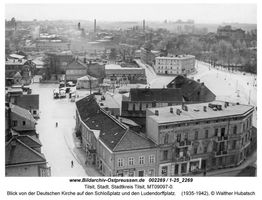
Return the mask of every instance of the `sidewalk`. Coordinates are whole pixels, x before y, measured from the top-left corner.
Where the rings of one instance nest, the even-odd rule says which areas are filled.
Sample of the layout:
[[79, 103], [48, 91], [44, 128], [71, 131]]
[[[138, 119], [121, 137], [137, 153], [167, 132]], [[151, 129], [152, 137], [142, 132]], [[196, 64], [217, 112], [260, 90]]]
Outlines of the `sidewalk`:
[[86, 172], [88, 176], [92, 176], [95, 177], [100, 176], [104, 176], [95, 168], [96, 167], [87, 163], [86, 162], [86, 157], [85, 153], [81, 147], [80, 144], [80, 142], [77, 137], [76, 138], [74, 131], [73, 133], [73, 138], [75, 146], [74, 150], [73, 148], [73, 153], [79, 163], [80, 164], [82, 165]]
[[[257, 159], [257, 153], [256, 151], [251, 155], [241, 164], [237, 167], [231, 168], [229, 168], [217, 170], [207, 172], [206, 176], [222, 176], [220, 175], [225, 176], [228, 172], [228, 176], [233, 175], [234, 175], [235, 177], [234, 172], [237, 173], [241, 171], [243, 169], [249, 165], [251, 165], [255, 163], [256, 163]], [[232, 172], [232, 175], [231, 174]]]

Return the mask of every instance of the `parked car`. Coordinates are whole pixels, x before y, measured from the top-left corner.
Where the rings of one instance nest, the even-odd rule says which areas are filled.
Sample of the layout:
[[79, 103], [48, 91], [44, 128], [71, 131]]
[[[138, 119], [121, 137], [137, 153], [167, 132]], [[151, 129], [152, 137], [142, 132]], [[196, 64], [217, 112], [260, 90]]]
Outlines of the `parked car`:
[[65, 98], [66, 96], [66, 90], [64, 89], [60, 89], [59, 94], [59, 98]]
[[53, 92], [53, 98], [55, 99], [59, 98], [59, 90], [58, 89], [54, 89]]

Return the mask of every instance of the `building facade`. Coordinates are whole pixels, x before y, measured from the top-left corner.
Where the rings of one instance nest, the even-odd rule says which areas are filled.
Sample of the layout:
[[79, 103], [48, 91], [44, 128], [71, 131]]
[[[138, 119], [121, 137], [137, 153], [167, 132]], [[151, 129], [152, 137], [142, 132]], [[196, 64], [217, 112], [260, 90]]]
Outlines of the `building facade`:
[[109, 64], [105, 66], [105, 78], [109, 80], [111, 84], [133, 84], [137, 83], [146, 84], [146, 80], [145, 69], [139, 68], [132, 68], [122, 67], [119, 65], [113, 64]]
[[242, 105], [225, 102], [214, 101], [210, 103], [193, 104], [180, 106], [153, 108], [147, 110], [146, 128], [147, 137], [158, 145], [159, 162], [158, 173], [159, 176], [173, 176], [188, 175], [214, 169], [238, 166], [244, 161], [250, 150], [250, 142], [251, 138], [253, 106], [247, 105]]
[[120, 121], [101, 108], [100, 108], [95, 99], [94, 95], [90, 95], [76, 102], [77, 111], [76, 112], [76, 132], [78, 132], [81, 138], [82, 143], [82, 147], [86, 153], [87, 162], [96, 166], [101, 173], [106, 176], [155, 176], [157, 169], [157, 150], [154, 143], [147, 138], [137, 133], [132, 131]]
[[155, 63], [154, 68], [156, 73], [162, 75], [185, 75], [193, 73], [195, 70], [195, 56], [189, 55], [178, 55], [180, 56], [166, 57], [156, 57], [155, 59]]

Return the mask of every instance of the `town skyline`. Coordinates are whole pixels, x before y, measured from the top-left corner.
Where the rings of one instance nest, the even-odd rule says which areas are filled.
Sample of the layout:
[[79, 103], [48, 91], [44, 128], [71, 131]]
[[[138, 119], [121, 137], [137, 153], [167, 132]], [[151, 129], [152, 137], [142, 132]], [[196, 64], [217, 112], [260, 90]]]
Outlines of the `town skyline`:
[[[201, 23], [208, 24], [233, 23], [256, 24], [257, 22], [256, 13], [257, 15], [257, 9], [255, 4], [5, 4], [5, 18], [10, 20], [13, 16], [18, 20], [24, 21], [39, 20], [87, 20], [87, 21], [95, 19], [102, 21], [106, 21], [110, 22], [117, 21], [139, 21], [143, 19], [150, 21], [173, 21], [180, 20], [184, 21], [189, 20], [193, 20], [197, 23]], [[70, 13], [70, 10], [74, 10], [77, 12]], [[112, 15], [112, 13], [117, 13], [117, 15]], [[219, 15], [219, 13], [223, 13], [223, 15]], [[200, 14], [205, 12], [205, 15]], [[136, 12], [138, 11], [144, 11], [142, 12]]]

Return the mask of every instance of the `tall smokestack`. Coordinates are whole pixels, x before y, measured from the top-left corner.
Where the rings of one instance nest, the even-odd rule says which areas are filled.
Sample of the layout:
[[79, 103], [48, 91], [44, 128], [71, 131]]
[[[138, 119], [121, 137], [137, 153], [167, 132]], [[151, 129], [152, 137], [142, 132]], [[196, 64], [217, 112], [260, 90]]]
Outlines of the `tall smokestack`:
[[96, 33], [96, 19], [94, 19], [94, 33]]
[[143, 29], [145, 32], [145, 20], [143, 20]]

